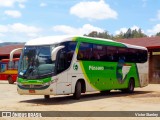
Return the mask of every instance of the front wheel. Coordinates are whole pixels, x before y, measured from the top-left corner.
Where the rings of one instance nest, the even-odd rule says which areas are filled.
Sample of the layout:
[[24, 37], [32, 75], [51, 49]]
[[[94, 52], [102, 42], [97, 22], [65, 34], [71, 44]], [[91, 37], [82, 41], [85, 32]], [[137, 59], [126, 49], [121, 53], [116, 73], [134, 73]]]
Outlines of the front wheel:
[[75, 91], [73, 95], [75, 99], [78, 99], [76, 100], [80, 99], [81, 95], [81, 82], [79, 80], [76, 84], [75, 89]]
[[8, 77], [8, 82], [9, 84], [13, 84], [14, 82], [11, 76]]

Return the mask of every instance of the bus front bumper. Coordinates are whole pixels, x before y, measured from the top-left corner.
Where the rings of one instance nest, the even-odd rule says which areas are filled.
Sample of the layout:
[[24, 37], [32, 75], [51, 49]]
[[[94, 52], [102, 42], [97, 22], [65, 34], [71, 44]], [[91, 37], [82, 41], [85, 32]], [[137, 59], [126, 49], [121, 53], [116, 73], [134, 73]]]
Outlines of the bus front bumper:
[[34, 87], [36, 86], [32, 87], [34, 85], [31, 85], [31, 87], [26, 87], [18, 85], [17, 86], [17, 92], [21, 95], [56, 95], [56, 90], [55, 92], [56, 88], [55, 90], [54, 87], [50, 85], [51, 86], [46, 86], [38, 88]]

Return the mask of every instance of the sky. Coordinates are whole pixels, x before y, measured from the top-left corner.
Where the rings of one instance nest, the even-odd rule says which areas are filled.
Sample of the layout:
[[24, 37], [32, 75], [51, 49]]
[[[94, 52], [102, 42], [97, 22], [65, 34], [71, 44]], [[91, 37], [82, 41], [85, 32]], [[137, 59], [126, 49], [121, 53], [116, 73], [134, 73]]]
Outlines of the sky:
[[128, 28], [131, 28], [132, 30], [141, 28], [144, 33], [150, 36], [155, 34], [160, 31], [160, 0], [0, 0], [0, 42], [25, 42], [32, 39], [40, 37], [58, 35], [82, 35], [87, 34], [93, 31], [103, 32], [107, 31], [111, 34], [115, 35], [121, 32], [126, 32]]

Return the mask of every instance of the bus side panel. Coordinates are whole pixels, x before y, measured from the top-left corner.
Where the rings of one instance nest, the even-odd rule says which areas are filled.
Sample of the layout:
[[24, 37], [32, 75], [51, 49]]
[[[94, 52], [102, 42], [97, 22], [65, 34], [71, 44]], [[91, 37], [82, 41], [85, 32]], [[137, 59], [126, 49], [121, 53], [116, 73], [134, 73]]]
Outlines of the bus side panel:
[[81, 61], [75, 61], [77, 62], [72, 62], [71, 67], [70, 65], [70, 70], [68, 72], [68, 83], [70, 83], [72, 87], [71, 86], [71, 90], [72, 88], [71, 93], [74, 93], [75, 91], [75, 87], [78, 80], [84, 80], [85, 82], [86, 87], [86, 91], [91, 91], [89, 92], [96, 91], [96, 90], [90, 83], [88, 76], [89, 73], [85, 73], [87, 72], [85, 71], [83, 65]]
[[0, 80], [7, 80], [7, 77], [8, 75], [1, 73], [0, 76]]
[[0, 80], [8, 80], [8, 77], [11, 76], [12, 80], [15, 82], [17, 78], [17, 72], [18, 74], [17, 70], [7, 70], [4, 72], [0, 73]]
[[127, 87], [126, 87], [127, 89], [130, 79], [134, 79], [135, 85], [135, 87], [140, 87], [139, 75], [136, 63], [129, 63], [127, 64], [131, 65], [131, 67], [129, 71], [126, 76], [126, 81]]
[[13, 81], [16, 82], [17, 78], [17, 74], [12, 74], [11, 76]]
[[[87, 92], [91, 92], [96, 91], [87, 80], [87, 78], [83, 77], [87, 75], [86, 74], [82, 74], [84, 73], [80, 74], [72, 74], [73, 77], [71, 77], [72, 83], [72, 93], [76, 92], [75, 91], [75, 87], [78, 80], [84, 80], [85, 81], [86, 89]], [[77, 77], [74, 77], [75, 76]]]
[[148, 62], [144, 63], [141, 64], [139, 63], [138, 62], [137, 67], [139, 75], [140, 83], [140, 87], [144, 87], [148, 85], [149, 81], [149, 74], [148, 70], [149, 72], [148, 67]]
[[122, 64], [118, 62], [108, 62], [88, 61], [83, 61], [81, 66], [82, 66], [87, 77], [89, 82], [88, 83], [94, 88], [100, 91], [116, 89], [120, 89], [127, 88], [128, 86], [129, 81], [132, 77], [135, 81], [135, 87], [139, 87], [140, 85], [139, 77], [137, 67], [138, 66], [134, 63], [126, 63]]
[[56, 85], [57, 89], [56, 90], [56, 94], [67, 94], [71, 93], [71, 87], [70, 83], [68, 83], [67, 77], [68, 71], [67, 70], [60, 73], [55, 77], [57, 78]]
[[[100, 91], [107, 90], [111, 89], [112, 87], [112, 83], [114, 79], [114, 77], [113, 72], [114, 74], [115, 69], [115, 65], [113, 64], [106, 64], [106, 62], [92, 61], [83, 61], [82, 63], [86, 74], [88, 78], [89, 82], [90, 85]], [[112, 76], [113, 75], [113, 78]]]
[[82, 65], [84, 69], [84, 73], [85, 73], [87, 77], [89, 82], [88, 83], [94, 88], [99, 91], [110, 90], [116, 88], [121, 88], [126, 87], [122, 84], [118, 83], [116, 71], [117, 67], [117, 63], [113, 62], [108, 62], [92, 61], [84, 61], [83, 60]]

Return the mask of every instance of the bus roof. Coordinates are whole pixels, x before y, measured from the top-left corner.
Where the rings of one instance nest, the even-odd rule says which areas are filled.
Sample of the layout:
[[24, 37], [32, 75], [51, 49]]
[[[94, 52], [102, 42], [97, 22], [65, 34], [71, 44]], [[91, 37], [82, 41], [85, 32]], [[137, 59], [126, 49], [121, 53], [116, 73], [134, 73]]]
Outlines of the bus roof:
[[34, 46], [37, 45], [35, 46], [44, 45], [57, 44], [62, 42], [69, 41], [73, 41], [71, 40], [77, 36], [60, 35], [62, 36], [50, 36], [44, 37], [33, 39], [25, 43], [27, 44], [24, 45], [29, 46]]
[[29, 46], [33, 46], [38, 45], [36, 46], [41, 45], [46, 45], [55, 44], [67, 41], [73, 41], [74, 39], [79, 37], [84, 38], [88, 38], [96, 40], [107, 41], [114, 41], [112, 40], [100, 38], [96, 38], [83, 36], [77, 35], [62, 35], [60, 36], [50, 36], [44, 37], [33, 39], [25, 43], [27, 44], [24, 45]]
[[61, 35], [59, 36], [50, 36], [44, 37], [33, 39], [27, 42], [26, 42], [25, 46], [36, 46], [47, 45], [56, 44], [67, 41], [72, 41], [76, 39], [77, 38], [82, 38], [91, 39], [97, 41], [111, 42], [114, 43], [122, 44], [127, 47], [130, 48], [144, 49], [147, 50], [147, 48], [140, 46], [132, 45], [120, 42], [117, 42], [109, 39], [97, 38], [83, 36], [75, 35]]

